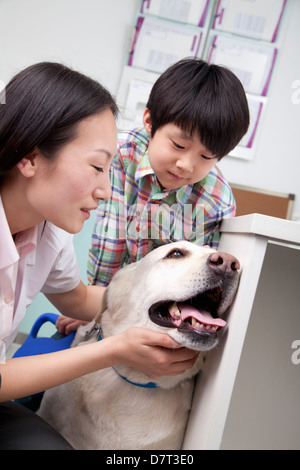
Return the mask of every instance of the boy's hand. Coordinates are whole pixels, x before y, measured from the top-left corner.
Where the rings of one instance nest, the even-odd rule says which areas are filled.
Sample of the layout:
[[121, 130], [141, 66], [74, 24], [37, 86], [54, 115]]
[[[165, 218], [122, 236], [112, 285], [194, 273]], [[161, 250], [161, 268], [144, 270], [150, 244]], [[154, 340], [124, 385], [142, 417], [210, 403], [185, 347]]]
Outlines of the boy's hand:
[[72, 331], [76, 331], [81, 325], [85, 325], [88, 323], [80, 320], [76, 320], [69, 317], [63, 316], [65, 315], [60, 315], [57, 320], [55, 325], [59, 333], [67, 335], [71, 333]]

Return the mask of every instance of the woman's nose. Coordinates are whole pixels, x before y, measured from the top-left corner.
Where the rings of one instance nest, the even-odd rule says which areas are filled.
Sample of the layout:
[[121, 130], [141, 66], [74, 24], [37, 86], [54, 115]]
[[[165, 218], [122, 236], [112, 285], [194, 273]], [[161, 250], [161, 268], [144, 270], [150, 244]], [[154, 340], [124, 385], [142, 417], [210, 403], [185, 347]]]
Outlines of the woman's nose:
[[96, 188], [94, 192], [94, 197], [100, 201], [101, 200], [105, 201], [111, 198], [111, 185], [109, 177], [106, 182], [100, 187]]

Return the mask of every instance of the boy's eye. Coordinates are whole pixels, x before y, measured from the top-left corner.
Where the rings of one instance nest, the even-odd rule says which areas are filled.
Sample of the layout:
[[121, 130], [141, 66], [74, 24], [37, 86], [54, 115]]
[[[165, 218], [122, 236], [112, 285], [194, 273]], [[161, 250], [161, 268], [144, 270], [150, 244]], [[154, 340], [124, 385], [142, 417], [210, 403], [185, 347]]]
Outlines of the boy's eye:
[[172, 142], [175, 148], [176, 147], [178, 149], [183, 149], [185, 148], [174, 141], [172, 141]]
[[210, 157], [203, 155], [201, 155], [202, 158], [206, 160], [212, 160], [216, 157]]
[[103, 172], [103, 168], [92, 165], [95, 170], [100, 173], [101, 172]]

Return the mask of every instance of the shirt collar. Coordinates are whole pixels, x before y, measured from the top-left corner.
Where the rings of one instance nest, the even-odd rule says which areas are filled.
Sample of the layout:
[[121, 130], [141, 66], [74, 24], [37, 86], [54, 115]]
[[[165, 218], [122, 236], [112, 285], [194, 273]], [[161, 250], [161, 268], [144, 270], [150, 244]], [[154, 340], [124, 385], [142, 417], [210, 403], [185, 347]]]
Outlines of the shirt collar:
[[24, 231], [18, 233], [15, 240], [15, 244], [21, 258], [27, 255], [35, 249], [37, 245], [38, 226], [34, 226]]
[[[135, 174], [135, 182], [138, 183], [144, 176], [150, 175], [153, 184], [159, 185], [157, 178], [150, 164], [147, 149], [146, 149], [137, 167]], [[171, 194], [175, 194], [177, 203], [181, 205], [185, 204], [189, 198], [193, 189], [193, 185], [186, 185], [174, 190], [166, 191], [165, 194], [161, 193], [162, 194], [161, 199], [163, 199]], [[158, 197], [157, 193], [154, 197]]]
[[193, 185], [191, 183], [190, 185], [186, 185], [181, 187], [176, 190], [176, 194], [177, 202], [183, 206], [186, 203], [190, 196], [193, 189]]
[[138, 181], [142, 178], [147, 175], [152, 175], [156, 176], [151, 166], [149, 160], [147, 147], [137, 167], [135, 174], [135, 182], [138, 183]]
[[0, 225], [1, 229], [0, 238], [0, 269], [15, 263], [21, 258], [25, 256], [35, 249], [37, 243], [37, 239], [38, 227], [33, 227], [21, 232], [17, 234], [15, 241], [13, 240], [7, 220], [2, 201], [1, 196], [0, 197]]

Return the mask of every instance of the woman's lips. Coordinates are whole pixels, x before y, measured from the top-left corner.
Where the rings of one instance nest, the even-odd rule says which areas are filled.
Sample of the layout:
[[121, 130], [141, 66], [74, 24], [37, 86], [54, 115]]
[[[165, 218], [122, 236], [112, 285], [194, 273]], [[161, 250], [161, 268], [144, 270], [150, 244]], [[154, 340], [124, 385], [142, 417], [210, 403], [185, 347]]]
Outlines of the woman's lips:
[[90, 218], [90, 214], [91, 215], [89, 210], [87, 209], [80, 209], [83, 214], [85, 219], [87, 220]]
[[86, 220], [90, 218], [90, 212], [95, 210], [99, 207], [97, 206], [93, 206], [95, 207], [87, 208], [81, 208], [81, 211], [86, 219]]

